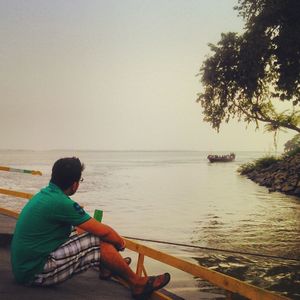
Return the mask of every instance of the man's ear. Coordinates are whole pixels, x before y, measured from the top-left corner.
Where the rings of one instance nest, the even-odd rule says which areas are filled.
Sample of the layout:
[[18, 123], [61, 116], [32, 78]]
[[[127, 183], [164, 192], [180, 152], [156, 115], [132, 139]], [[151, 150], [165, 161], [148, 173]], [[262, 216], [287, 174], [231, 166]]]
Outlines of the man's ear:
[[79, 186], [79, 182], [74, 182], [65, 192], [64, 190], [65, 194], [67, 194], [69, 196], [74, 195], [72, 194], [76, 193], [77, 190]]
[[72, 185], [72, 190], [75, 191], [77, 190], [79, 186], [79, 182], [74, 182]]

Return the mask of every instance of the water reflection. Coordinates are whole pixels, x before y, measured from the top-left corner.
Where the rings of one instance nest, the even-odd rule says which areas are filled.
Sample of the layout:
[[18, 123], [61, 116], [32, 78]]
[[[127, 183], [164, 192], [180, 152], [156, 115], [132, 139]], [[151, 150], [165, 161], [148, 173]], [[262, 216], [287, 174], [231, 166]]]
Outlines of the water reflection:
[[[300, 277], [299, 275], [300, 263], [296, 262], [266, 259], [255, 259], [247, 257], [235, 255], [207, 254], [195, 254], [194, 259], [201, 265], [247, 282], [256, 286], [258, 286], [268, 290], [273, 291], [294, 299], [300, 299]], [[199, 281], [200, 287], [203, 281]], [[215, 288], [212, 289], [215, 293]]]
[[[206, 161], [207, 153], [197, 152], [124, 152], [58, 151], [36, 152], [0, 151], [2, 164], [18, 168], [37, 169], [45, 174], [41, 177], [26, 176], [22, 174], [0, 173], [1, 187], [34, 193], [48, 182], [52, 164], [57, 158], [67, 156], [79, 156], [86, 165], [85, 181], [73, 198], [84, 206], [91, 214], [96, 207], [104, 210], [104, 222], [109, 224], [125, 235], [219, 248], [262, 253], [300, 258], [300, 242], [299, 238], [300, 226], [300, 203], [298, 199], [277, 193], [270, 194], [268, 190], [237, 174], [236, 170], [240, 164], [262, 156], [262, 153], [238, 153], [235, 163], [211, 164]], [[193, 258], [199, 263], [245, 280], [289, 295], [297, 300], [299, 287], [299, 264], [291, 262], [272, 261], [232, 255], [224, 255], [217, 252], [204, 253], [185, 249], [172, 249], [165, 250], [181, 257]], [[24, 205], [20, 200], [0, 197], [0, 205], [18, 210]], [[209, 284], [201, 282], [205, 289], [209, 288]], [[163, 246], [154, 245], [156, 249]]]
[[[244, 251], [300, 259], [300, 246], [299, 231], [300, 227], [299, 200], [295, 198], [277, 193], [269, 194], [263, 187], [253, 186], [252, 182], [246, 182], [242, 179], [237, 177], [236, 181], [243, 182], [229, 190], [224, 191], [223, 203], [217, 199], [211, 199], [209, 207], [210, 212], [202, 216], [196, 221], [191, 240], [192, 244], [236, 251]], [[265, 259], [235, 255], [224, 255], [214, 252], [209, 254], [198, 254], [193, 257], [199, 264], [267, 289], [287, 295], [293, 299], [300, 299], [300, 266], [300, 262]]]

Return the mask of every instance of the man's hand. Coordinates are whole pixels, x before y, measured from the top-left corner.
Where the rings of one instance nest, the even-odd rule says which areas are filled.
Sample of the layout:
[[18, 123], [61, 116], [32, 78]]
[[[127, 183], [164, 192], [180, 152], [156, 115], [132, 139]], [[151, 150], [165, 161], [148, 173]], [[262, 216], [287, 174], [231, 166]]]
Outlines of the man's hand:
[[124, 251], [126, 247], [126, 242], [123, 238], [123, 245], [120, 247], [116, 249], [119, 251]]

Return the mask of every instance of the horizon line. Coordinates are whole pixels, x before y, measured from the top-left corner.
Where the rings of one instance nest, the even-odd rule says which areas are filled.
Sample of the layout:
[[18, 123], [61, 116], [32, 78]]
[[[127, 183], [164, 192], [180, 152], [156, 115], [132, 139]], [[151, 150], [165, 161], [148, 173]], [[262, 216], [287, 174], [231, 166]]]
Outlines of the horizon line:
[[211, 153], [218, 152], [260, 152], [273, 153], [277, 152], [280, 153], [283, 151], [267, 150], [234, 150], [236, 151], [228, 150], [205, 150], [183, 149], [73, 149], [61, 148], [45, 149], [13, 148], [0, 148], [0, 151], [34, 151], [38, 152], [57, 151], [77, 151], [98, 152], [207, 152]]

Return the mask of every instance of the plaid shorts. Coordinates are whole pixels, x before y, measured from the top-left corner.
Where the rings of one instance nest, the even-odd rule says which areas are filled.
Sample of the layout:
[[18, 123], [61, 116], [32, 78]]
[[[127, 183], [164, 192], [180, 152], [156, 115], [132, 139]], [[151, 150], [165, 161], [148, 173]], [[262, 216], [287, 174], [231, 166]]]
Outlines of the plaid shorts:
[[42, 273], [36, 275], [32, 285], [43, 286], [47, 286], [60, 283], [70, 278], [74, 275], [84, 271], [91, 267], [95, 267], [99, 268], [100, 262], [100, 251], [99, 247], [100, 243], [100, 238], [89, 233], [86, 233], [78, 235], [73, 231], [68, 241], [66, 242], [53, 252], [49, 256]]

